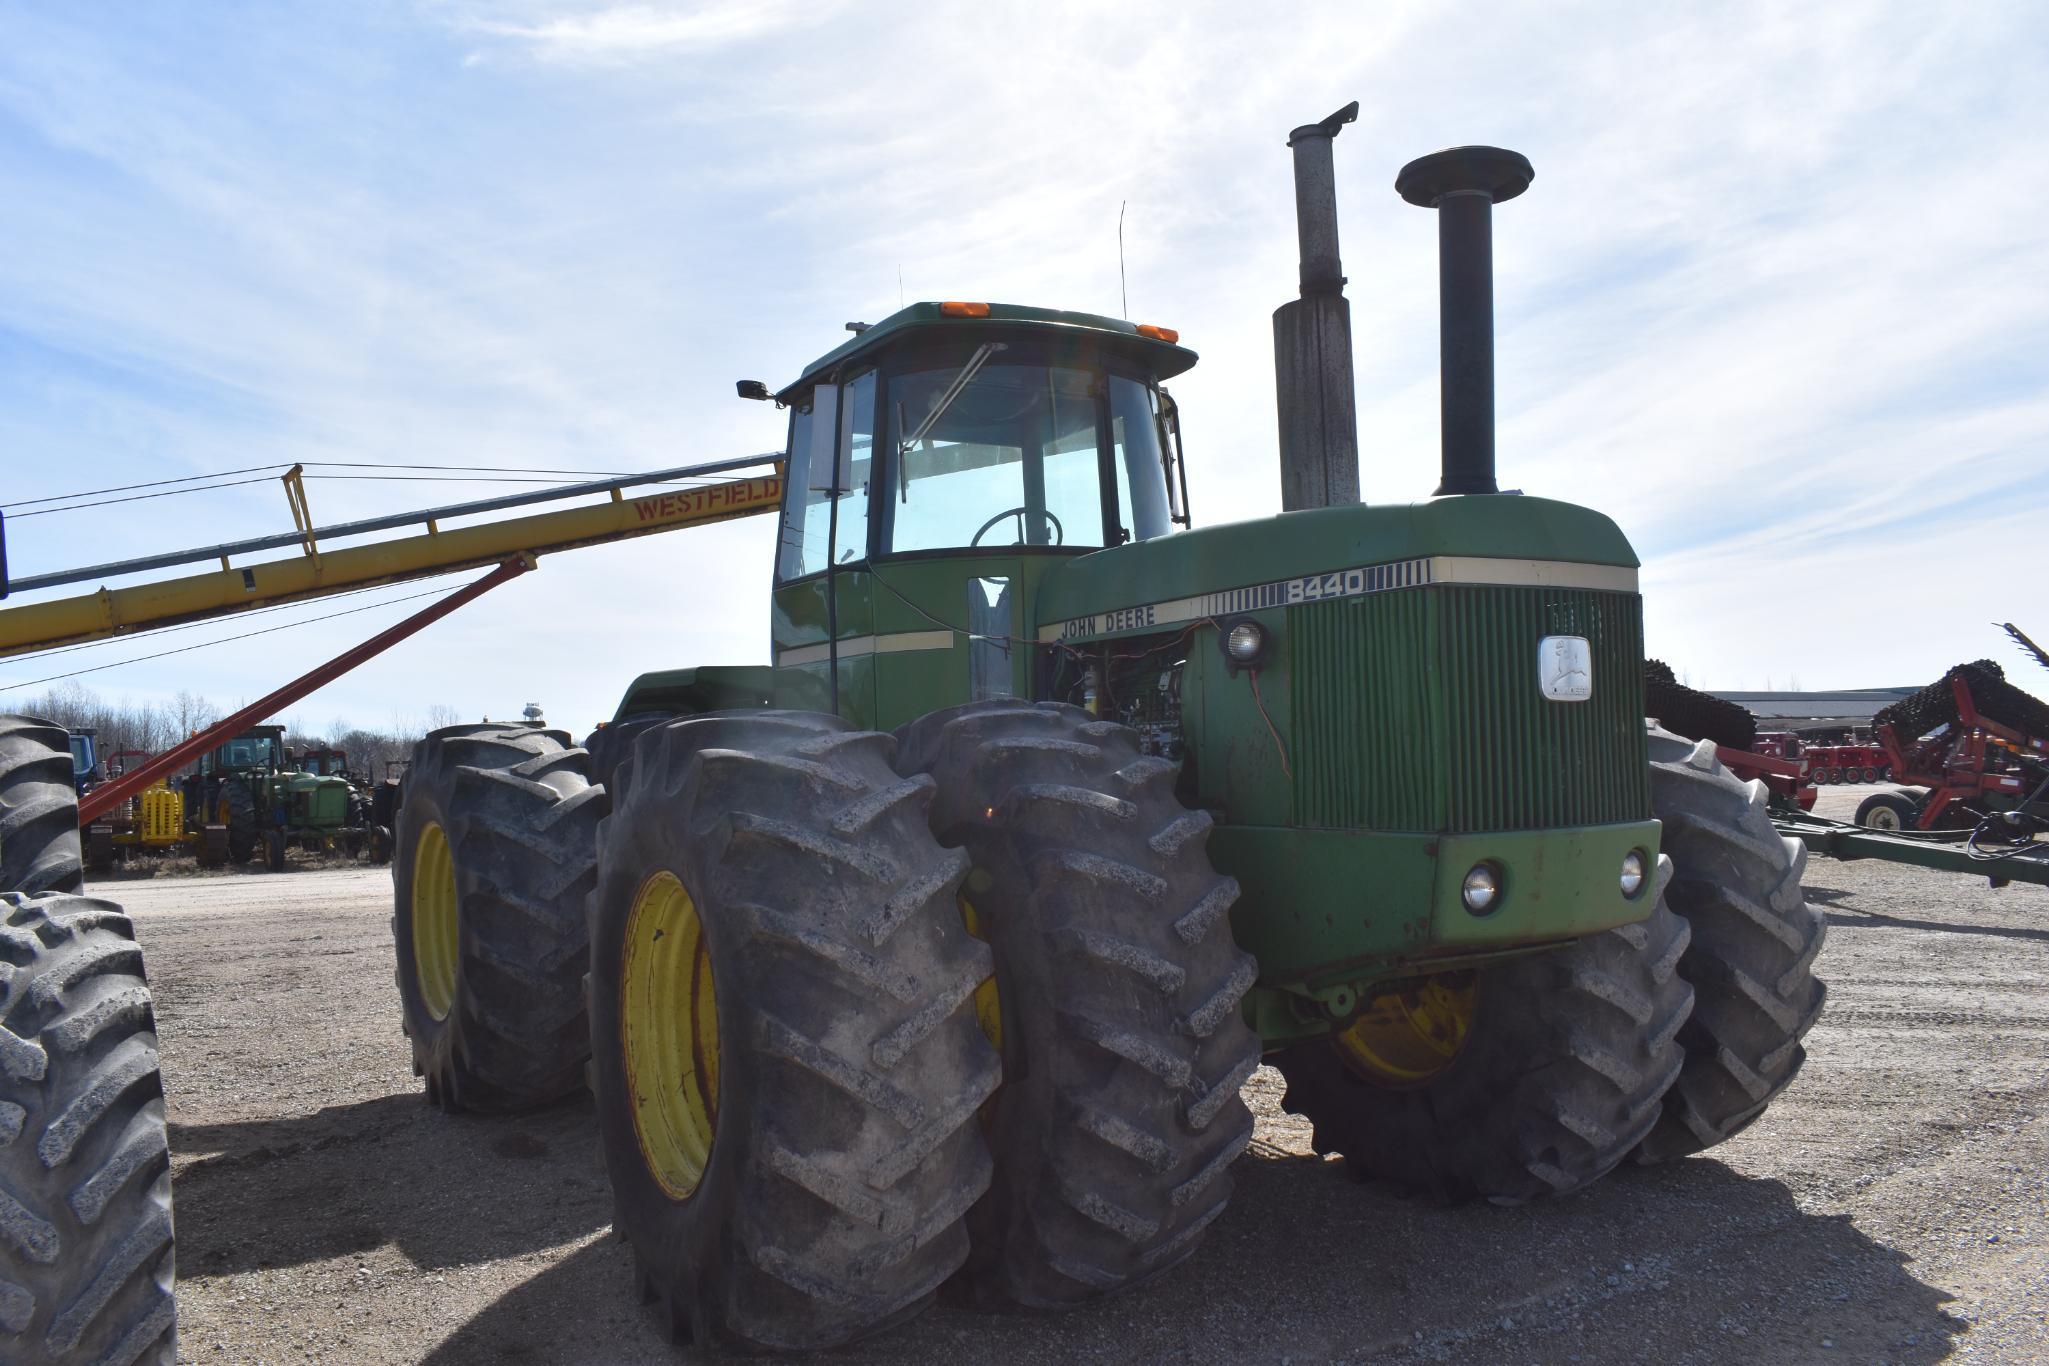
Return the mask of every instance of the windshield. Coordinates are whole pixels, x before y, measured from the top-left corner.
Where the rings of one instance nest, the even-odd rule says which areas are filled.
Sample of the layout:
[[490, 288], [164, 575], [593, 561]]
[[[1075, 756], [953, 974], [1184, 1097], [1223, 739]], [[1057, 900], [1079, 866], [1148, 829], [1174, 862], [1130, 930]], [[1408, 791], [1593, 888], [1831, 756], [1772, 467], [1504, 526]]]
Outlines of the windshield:
[[[1097, 548], [1164, 536], [1174, 529], [1161, 432], [1159, 392], [1146, 380], [1091, 367], [1008, 361], [1004, 347], [989, 344], [930, 367], [896, 373], [865, 371], [835, 390], [828, 384], [798, 400], [792, 414], [777, 577], [786, 581], [866, 557], [871, 513], [878, 520], [874, 542], [881, 554], [1002, 546]], [[837, 397], [836, 443], [816, 432], [813, 412], [832, 413]], [[838, 499], [827, 450], [841, 450]]]
[[1093, 373], [1082, 369], [990, 362], [955, 390], [962, 368], [955, 366], [898, 374], [889, 380], [889, 414], [896, 432], [921, 437], [901, 451], [899, 468], [884, 492], [885, 547], [897, 552], [979, 545], [1103, 546], [1105, 541], [1098, 455], [1098, 416]]
[[225, 743], [216, 752], [216, 764], [222, 768], [262, 768], [271, 766], [273, 741], [268, 737], [239, 737]]
[[81, 776], [89, 772], [93, 766], [92, 759], [89, 750], [90, 742], [86, 737], [73, 736], [69, 739], [74, 776]]

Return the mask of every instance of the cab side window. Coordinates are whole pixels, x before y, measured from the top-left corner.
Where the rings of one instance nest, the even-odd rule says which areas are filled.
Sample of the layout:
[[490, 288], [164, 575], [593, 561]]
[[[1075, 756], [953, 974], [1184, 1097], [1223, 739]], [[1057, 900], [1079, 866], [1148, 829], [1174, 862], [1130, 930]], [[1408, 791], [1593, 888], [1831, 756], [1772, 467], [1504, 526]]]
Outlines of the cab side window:
[[[820, 385], [793, 405], [786, 473], [788, 484], [777, 559], [777, 578], [787, 581], [824, 571], [831, 563], [845, 564], [867, 559], [867, 511], [875, 435], [875, 375], [871, 370], [842, 387]], [[833, 515], [835, 464], [839, 487], [836, 528]]]

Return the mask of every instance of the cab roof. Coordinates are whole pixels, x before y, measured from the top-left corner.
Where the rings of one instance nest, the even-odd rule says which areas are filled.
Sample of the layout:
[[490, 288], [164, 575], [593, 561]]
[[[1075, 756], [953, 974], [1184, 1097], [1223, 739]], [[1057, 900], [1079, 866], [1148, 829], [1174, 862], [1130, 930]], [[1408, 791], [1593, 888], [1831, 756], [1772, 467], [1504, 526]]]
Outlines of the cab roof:
[[1093, 314], [1012, 304], [988, 303], [986, 316], [960, 316], [943, 312], [941, 303], [919, 301], [870, 325], [812, 363], [777, 396], [786, 400], [810, 382], [846, 364], [870, 356], [915, 333], [959, 328], [969, 338], [977, 331], [1038, 334], [1087, 340], [1091, 335], [1108, 350], [1144, 365], [1161, 381], [1184, 372], [1196, 363], [1198, 354], [1185, 347], [1141, 334], [1133, 322]]

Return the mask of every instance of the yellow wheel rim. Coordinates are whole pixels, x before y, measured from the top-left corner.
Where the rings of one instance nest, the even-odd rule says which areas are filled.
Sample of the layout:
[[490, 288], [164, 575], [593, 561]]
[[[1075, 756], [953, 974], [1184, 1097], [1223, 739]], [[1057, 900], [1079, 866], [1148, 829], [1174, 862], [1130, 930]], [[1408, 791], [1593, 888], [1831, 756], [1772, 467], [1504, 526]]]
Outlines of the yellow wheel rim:
[[[977, 1021], [985, 1036], [1000, 1055], [1002, 1048], [1002, 1021], [1000, 995], [996, 978], [993, 974], [976, 986], [973, 998]], [[987, 941], [988, 936], [974, 908], [963, 893], [957, 899], [964, 925], [970, 935], [979, 940]]]
[[458, 901], [453, 860], [447, 836], [439, 823], [428, 823], [417, 841], [411, 881], [411, 931], [417, 983], [422, 1003], [434, 1020], [445, 1020], [453, 1006], [459, 949]]
[[1334, 1041], [1341, 1056], [1353, 1070], [1371, 1081], [1399, 1088], [1427, 1083], [1453, 1061], [1469, 1038], [1477, 996], [1477, 974], [1460, 973], [1434, 976], [1396, 992], [1380, 996]]
[[719, 1038], [715, 984], [709, 951], [693, 900], [678, 878], [663, 870], [646, 879], [637, 893], [627, 922], [621, 971], [622, 1046], [638, 1144], [648, 1170], [672, 1199], [685, 1200], [697, 1190], [707, 1168], [717, 1125]]

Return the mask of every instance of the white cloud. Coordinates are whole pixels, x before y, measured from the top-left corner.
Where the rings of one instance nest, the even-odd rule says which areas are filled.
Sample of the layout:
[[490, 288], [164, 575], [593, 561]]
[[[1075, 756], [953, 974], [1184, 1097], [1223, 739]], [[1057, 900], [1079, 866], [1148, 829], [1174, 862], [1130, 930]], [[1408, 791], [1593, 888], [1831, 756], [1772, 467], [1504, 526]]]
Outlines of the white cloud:
[[[935, 4], [928, 6], [451, 6], [297, 21], [274, 32], [185, 16], [113, 29], [11, 11], [0, 66], [0, 346], [27, 339], [0, 368], [0, 480], [38, 493], [275, 458], [643, 468], [760, 449], [781, 437], [774, 413], [730, 398], [733, 378], [782, 379], [899, 297], [968, 296], [1117, 311], [1116, 213], [1125, 201], [1131, 311], [1180, 329], [1205, 360], [1180, 382], [1198, 517], [1260, 516], [1277, 506], [1269, 313], [1294, 292], [1295, 256], [1286, 131], [1359, 96], [1363, 114], [1335, 146], [1356, 348], [1367, 498], [1419, 498], [1435, 484], [1435, 231], [1390, 189], [1402, 161], [1447, 142], [1497, 141], [1530, 154], [1538, 180], [1496, 220], [1502, 482], [1610, 510], [1645, 554], [1653, 648], [1731, 687], [1796, 673], [1813, 686], [1914, 681], [1997, 645], [1953, 600], [1974, 517], [2018, 535], [2049, 512], [2040, 454], [2048, 432], [2049, 250], [2037, 229], [2041, 40], [2018, 9], [1839, 8], [1787, 17], [1768, 4], [1673, 12], [1614, 6], [1292, 6]], [[642, 667], [765, 656], [769, 528], [754, 522], [558, 557], [308, 704], [375, 717], [441, 700], [498, 715], [529, 699], [593, 720]], [[74, 563], [288, 526], [275, 489], [140, 505], [94, 523], [10, 522], [16, 565]], [[260, 690], [279, 678], [281, 646], [318, 658], [355, 638], [340, 622], [184, 658], [150, 684]], [[480, 487], [315, 483], [323, 520], [485, 493]]]
[[[716, 51], [781, 31], [801, 17], [815, 21], [827, 7], [818, 2], [802, 5], [765, 0], [745, 0], [726, 4], [612, 5], [520, 22], [472, 17], [465, 25], [479, 33], [518, 42], [540, 59], [589, 64], [626, 64]], [[551, 6], [540, 12], [548, 14], [560, 7]]]

